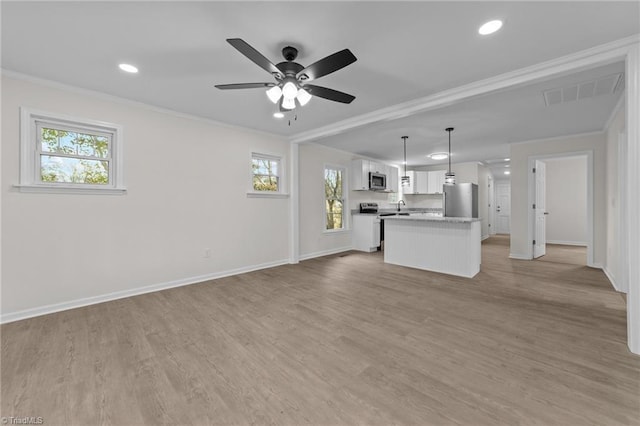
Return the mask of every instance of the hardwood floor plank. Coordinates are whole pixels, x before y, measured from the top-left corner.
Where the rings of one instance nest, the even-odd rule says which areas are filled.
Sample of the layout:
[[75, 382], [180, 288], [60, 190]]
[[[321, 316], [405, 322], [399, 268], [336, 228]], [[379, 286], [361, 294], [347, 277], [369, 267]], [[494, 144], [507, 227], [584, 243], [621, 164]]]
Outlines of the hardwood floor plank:
[[584, 266], [584, 247], [551, 246], [543, 261], [508, 260], [509, 239], [501, 236], [484, 241], [481, 271], [473, 280], [385, 264], [380, 253], [349, 252], [264, 270], [1, 325], [0, 407], [2, 416], [43, 416], [45, 424], [84, 425], [155, 425], [160, 424], [237, 425], [640, 425], [640, 358], [627, 351], [625, 303], [600, 270]]

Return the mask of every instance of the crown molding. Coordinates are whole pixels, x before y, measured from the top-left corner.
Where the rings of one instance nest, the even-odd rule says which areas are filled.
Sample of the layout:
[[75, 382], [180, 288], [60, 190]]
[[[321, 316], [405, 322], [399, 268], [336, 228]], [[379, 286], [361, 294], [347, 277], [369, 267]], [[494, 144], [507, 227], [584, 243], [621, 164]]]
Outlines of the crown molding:
[[191, 120], [238, 131], [253, 133], [259, 135], [287, 141], [285, 136], [241, 126], [234, 125], [191, 114], [185, 113], [170, 109], [156, 106], [112, 95], [106, 93], [78, 87], [14, 71], [0, 68], [0, 76], [28, 82], [59, 90], [78, 94], [104, 101], [118, 103], [180, 118]]
[[375, 111], [305, 132], [298, 133], [289, 138], [290, 142], [295, 143], [309, 142], [322, 138], [331, 136], [373, 123], [404, 118], [419, 113], [451, 105], [470, 98], [520, 85], [534, 81], [538, 81], [589, 68], [598, 65], [603, 65], [624, 59], [631, 46], [640, 44], [640, 33], [635, 35], [597, 46], [555, 59], [509, 72], [420, 98]]
[[[622, 107], [625, 103], [625, 99], [626, 99], [625, 93], [622, 93], [622, 94], [619, 99], [611, 113], [604, 126], [603, 127], [603, 131], [607, 131], [611, 125], [617, 114]], [[625, 77], [626, 79], [626, 74]]]
[[510, 142], [509, 145], [517, 145], [534, 143], [547, 142], [573, 138], [581, 138], [595, 136], [599, 135], [602, 136], [605, 134], [605, 130], [599, 130], [574, 134], [569, 134], [549, 137], [545, 138], [533, 139], [522, 141], [514, 142]]

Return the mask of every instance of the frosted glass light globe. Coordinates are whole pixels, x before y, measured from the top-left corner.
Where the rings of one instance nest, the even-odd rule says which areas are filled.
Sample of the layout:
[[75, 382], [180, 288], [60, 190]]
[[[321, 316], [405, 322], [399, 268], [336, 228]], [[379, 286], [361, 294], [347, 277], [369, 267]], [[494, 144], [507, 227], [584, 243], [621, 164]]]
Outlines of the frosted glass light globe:
[[289, 81], [289, 82], [285, 83], [282, 89], [282, 95], [287, 99], [293, 100], [296, 97], [298, 90], [295, 84]]

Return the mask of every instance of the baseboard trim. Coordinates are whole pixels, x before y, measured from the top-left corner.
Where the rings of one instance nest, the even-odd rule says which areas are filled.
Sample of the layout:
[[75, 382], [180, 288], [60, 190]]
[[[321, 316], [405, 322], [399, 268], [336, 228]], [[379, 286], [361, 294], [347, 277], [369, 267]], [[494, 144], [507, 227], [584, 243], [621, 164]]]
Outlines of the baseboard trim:
[[298, 259], [302, 261], [307, 260], [314, 258], [319, 257], [341, 253], [347, 251], [353, 250], [352, 245], [347, 247], [343, 247], [321, 251], [305, 254], [301, 254]]
[[481, 237], [481, 241], [483, 241], [489, 238], [490, 236], [491, 235], [486, 235]]
[[159, 291], [172, 288], [195, 284], [207, 281], [274, 267], [289, 264], [289, 259], [238, 268], [209, 274], [197, 276], [141, 287], [94, 296], [53, 304], [7, 313], [0, 314], [0, 324], [8, 323], [39, 316], [101, 303]]
[[603, 271], [615, 290], [618, 292], [623, 293], [627, 293], [621, 289], [617, 284], [615, 279], [612, 273], [605, 267], [601, 269], [603, 270]]
[[571, 245], [574, 246], [581, 246], [588, 247], [588, 242], [576, 241], [556, 240], [547, 240], [546, 243], [549, 244]]
[[523, 260], [532, 260], [532, 258], [530, 256], [526, 255], [511, 253], [510, 252], [509, 257], [510, 259]]

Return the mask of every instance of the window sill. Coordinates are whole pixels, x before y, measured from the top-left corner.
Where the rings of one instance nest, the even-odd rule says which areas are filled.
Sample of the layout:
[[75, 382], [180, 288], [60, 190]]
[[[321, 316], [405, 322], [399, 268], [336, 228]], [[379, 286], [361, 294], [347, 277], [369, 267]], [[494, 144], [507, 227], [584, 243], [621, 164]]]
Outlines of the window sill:
[[247, 197], [250, 198], [289, 198], [289, 193], [272, 192], [247, 192]]
[[53, 186], [43, 185], [14, 185], [20, 192], [29, 193], [48, 193], [71, 194], [109, 195], [123, 195], [127, 193], [126, 188], [108, 188], [86, 187]]
[[350, 231], [349, 229], [340, 229], [326, 230], [327, 229], [323, 230], [323, 234], [331, 235], [332, 234], [339, 234], [351, 232]]

